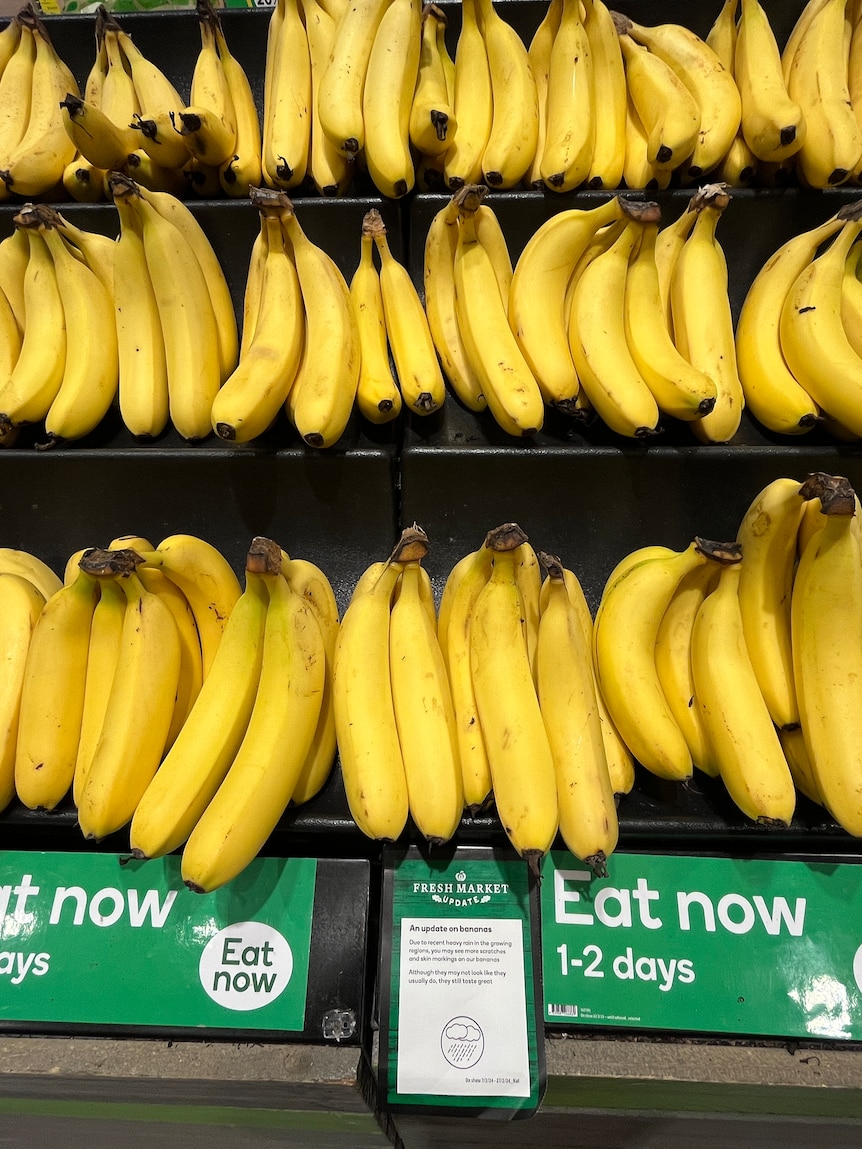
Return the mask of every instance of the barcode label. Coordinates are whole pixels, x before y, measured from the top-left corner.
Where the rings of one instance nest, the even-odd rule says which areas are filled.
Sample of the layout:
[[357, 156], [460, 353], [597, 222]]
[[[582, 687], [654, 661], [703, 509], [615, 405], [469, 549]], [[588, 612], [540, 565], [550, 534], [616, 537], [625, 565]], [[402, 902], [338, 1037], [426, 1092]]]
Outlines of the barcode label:
[[570, 1004], [559, 1004], [549, 1003], [547, 1007], [549, 1015], [555, 1016], [574, 1017], [578, 1017], [578, 1006]]

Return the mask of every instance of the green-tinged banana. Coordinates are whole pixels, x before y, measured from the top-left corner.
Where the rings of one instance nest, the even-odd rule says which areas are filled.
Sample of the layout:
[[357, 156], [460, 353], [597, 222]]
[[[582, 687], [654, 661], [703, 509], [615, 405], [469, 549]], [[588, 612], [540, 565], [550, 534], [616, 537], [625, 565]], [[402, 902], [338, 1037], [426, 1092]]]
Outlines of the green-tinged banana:
[[381, 424], [396, 419], [402, 408], [402, 397], [391, 367], [379, 274], [373, 260], [374, 242], [372, 235], [363, 224], [359, 264], [350, 282], [350, 299], [356, 323], [360, 352], [360, 368], [356, 396], [356, 403], [361, 414], [374, 424]]
[[616, 14], [614, 18], [624, 59], [628, 91], [647, 136], [647, 158], [650, 164], [666, 167], [677, 168], [692, 155], [698, 136], [700, 121], [700, 111], [694, 97], [676, 73], [663, 59], [635, 41], [625, 30], [625, 17], [620, 20]]
[[98, 585], [90, 576], [80, 572], [74, 581], [56, 591], [46, 602], [32, 633], [23, 677], [15, 761], [15, 790], [22, 803], [32, 809], [53, 809], [67, 794], [72, 784], [80, 734], [85, 684], [85, 672], [92, 616], [98, 599]]
[[624, 64], [617, 34], [609, 8], [600, 0], [584, 0], [584, 25], [593, 59], [594, 111], [595, 123], [593, 153], [586, 184], [591, 189], [616, 189], [622, 181], [625, 151], [625, 127], [627, 92]]
[[110, 408], [117, 394], [119, 373], [118, 349], [113, 300], [95, 273], [73, 255], [59, 231], [51, 225], [42, 228], [42, 234], [51, 254], [58, 288], [62, 300], [67, 342], [63, 374], [59, 389], [45, 416], [45, 429], [49, 440], [71, 440], [81, 438], [96, 428]]
[[536, 150], [538, 135], [538, 97], [527, 49], [516, 29], [501, 16], [491, 0], [477, 0], [479, 23], [487, 54], [490, 74], [493, 112], [490, 133], [482, 155], [481, 168], [485, 182], [494, 189], [507, 189], [518, 184], [531, 166]]
[[721, 194], [713, 201], [705, 204], [697, 214], [691, 234], [685, 242], [675, 263], [671, 284], [671, 306], [674, 341], [680, 352], [693, 366], [711, 379], [716, 387], [716, 403], [709, 413], [690, 422], [696, 435], [706, 442], [726, 442], [733, 438], [740, 425], [745, 399], [737, 368], [734, 329], [729, 296], [726, 261], [715, 231], [725, 200]]
[[594, 92], [594, 64], [587, 32], [581, 18], [579, 0], [563, 0], [562, 15], [550, 56], [545, 117], [545, 134], [540, 165], [541, 180], [554, 191], [567, 192], [584, 183], [591, 169], [595, 137]]
[[262, 168], [265, 180], [271, 186], [289, 190], [303, 181], [308, 167], [312, 126], [312, 67], [310, 43], [302, 17], [304, 11], [308, 22], [311, 18], [306, 3], [301, 8], [297, 0], [282, 0], [273, 14], [273, 22], [267, 53], [267, 80], [264, 95], [262, 145]]
[[63, 580], [44, 562], [36, 556], [27, 551], [6, 547], [0, 547], [0, 574], [15, 574], [24, 578], [35, 587], [46, 601], [63, 586]]
[[486, 804], [492, 788], [490, 768], [481, 725], [478, 718], [470, 661], [470, 629], [475, 601], [490, 576], [493, 558], [492, 551], [484, 546], [460, 559], [449, 573], [442, 592], [438, 617], [438, 637], [447, 668], [454, 710], [465, 807], [472, 813], [476, 813]]
[[0, 288], [0, 378], [6, 378], [11, 374], [21, 350], [22, 335], [10, 303], [1, 286]]
[[801, 554], [793, 586], [791, 613], [793, 662], [802, 731], [814, 777], [823, 803], [833, 817], [850, 835], [862, 835], [862, 805], [859, 798], [862, 775], [862, 757], [860, 689], [862, 682], [862, 649], [854, 636], [862, 622], [862, 563], [858, 535], [852, 524], [856, 511], [855, 495], [846, 479], [815, 473], [803, 483], [802, 498], [819, 498], [825, 522]]
[[464, 210], [461, 216], [454, 265], [456, 312], [459, 328], [468, 359], [481, 385], [481, 390], [496, 421], [508, 433], [517, 437], [533, 435], [541, 428], [544, 416], [544, 403], [539, 386], [509, 324], [505, 306], [500, 296], [493, 264], [477, 233], [475, 212]]
[[433, 217], [426, 236], [423, 257], [423, 269], [425, 310], [433, 340], [445, 374], [460, 401], [471, 410], [481, 411], [488, 407], [474, 369], [469, 360], [458, 324], [455, 301], [454, 261], [458, 238], [459, 216], [458, 205], [453, 198]]
[[554, 759], [539, 704], [522, 623], [522, 599], [515, 572], [515, 548], [526, 540], [522, 531], [513, 524], [506, 524], [485, 541], [494, 552], [492, 572], [475, 600], [470, 623], [470, 658], [477, 708], [490, 765], [497, 813], [508, 839], [534, 872], [539, 873], [542, 859], [556, 837], [559, 819]]
[[679, 353], [666, 324], [655, 257], [655, 247], [659, 226], [657, 222], [645, 224], [641, 230], [637, 249], [632, 254], [625, 280], [624, 301], [624, 318], [626, 341], [636, 366], [651, 392], [660, 410], [676, 418], [688, 420], [710, 413], [716, 401], [716, 387], [712, 379], [694, 367]]
[[649, 26], [630, 21], [626, 25], [627, 34], [672, 68], [694, 99], [699, 112], [699, 125], [691, 156], [684, 161], [687, 177], [697, 179], [716, 167], [730, 146], [740, 125], [741, 107], [739, 92], [732, 74], [705, 40], [680, 23], [670, 22]]
[[680, 781], [691, 778], [693, 764], [689, 748], [664, 695], [656, 668], [654, 651], [657, 632], [666, 608], [683, 577], [690, 571], [708, 561], [708, 547], [702, 540], [696, 539], [681, 551], [636, 562], [615, 578], [608, 579], [594, 622], [594, 658], [601, 691], [614, 724], [636, 759], [646, 768], [660, 777]]
[[847, 255], [862, 227], [862, 220], [853, 218], [858, 212], [858, 205], [848, 209], [846, 223], [827, 248], [808, 263], [794, 280], [782, 306], [779, 327], [782, 352], [793, 376], [820, 408], [857, 435], [862, 430], [862, 361], [849, 342], [841, 317], [842, 282]]
[[406, 825], [409, 809], [407, 785], [392, 699], [389, 656], [389, 630], [390, 602], [402, 568], [398, 562], [385, 563], [366, 592], [354, 595], [342, 618], [334, 659], [333, 693], [336, 729], [342, 775], [351, 815], [361, 831], [371, 839], [397, 839]]
[[[135, 552], [112, 552], [112, 564], [120, 561], [120, 556], [131, 555], [127, 572], [117, 576], [127, 599], [119, 651], [100, 733], [77, 804], [79, 825], [85, 838], [99, 840], [119, 830], [131, 820], [137, 805], [162, 760], [171, 723], [180, 670], [180, 642], [171, 611], [159, 597], [146, 589], [134, 573]], [[96, 555], [84, 556], [82, 563], [95, 562]]]
[[290, 417], [303, 440], [310, 446], [324, 448], [333, 445], [343, 434], [354, 403], [359, 374], [359, 343], [350, 302], [349, 287], [335, 261], [305, 234], [291, 207], [282, 209], [282, 221], [292, 245], [306, 312], [306, 339], [298, 373], [288, 399]]
[[323, 196], [336, 196], [345, 193], [351, 182], [353, 171], [353, 160], [330, 140], [320, 125], [319, 96], [321, 76], [328, 64], [336, 31], [336, 22], [319, 0], [302, 0], [311, 70], [311, 130], [307, 170], [318, 193]]
[[805, 136], [797, 155], [797, 168], [803, 183], [815, 188], [825, 188], [842, 184], [858, 169], [862, 155], [862, 128], [853, 111], [848, 88], [848, 58], [844, 32], [844, 22], [847, 0], [827, 0], [813, 17], [799, 41], [789, 70], [787, 87], [789, 96], [800, 106], [806, 125]]
[[445, 30], [448, 21], [444, 10], [432, 3], [425, 3], [421, 15], [421, 32], [419, 64], [409, 118], [409, 136], [411, 144], [420, 153], [431, 156], [442, 155], [451, 144], [456, 132], [457, 122], [449, 97], [445, 65], [440, 53], [441, 28]]
[[322, 635], [314, 613], [280, 574], [272, 580], [263, 641], [263, 654], [257, 693], [244, 739], [225, 777], [190, 834], [182, 853], [182, 879], [194, 892], [210, 892], [234, 878], [256, 857], [287, 808], [317, 726], [323, 693], [325, 666]]
[[247, 571], [245, 589], [235, 604], [210, 671], [183, 726], [136, 807], [130, 827], [130, 847], [135, 858], [155, 858], [179, 848], [185, 842], [223, 780], [243, 741], [257, 693], [263, 650], [265, 620], [269, 599], [266, 582], [259, 572]]
[[537, 144], [532, 163], [524, 177], [524, 186], [538, 189], [542, 186], [541, 169], [541, 161], [546, 137], [547, 117], [547, 100], [551, 53], [560, 22], [562, 11], [562, 0], [549, 0], [543, 17], [536, 29], [528, 46], [528, 57], [536, 85], [538, 114]]
[[7, 378], [0, 383], [0, 425], [41, 422], [56, 397], [62, 382], [66, 358], [67, 336], [64, 311], [52, 258], [45, 239], [35, 227], [27, 225], [26, 230], [30, 252], [24, 279], [24, 308], [28, 319], [24, 327], [20, 353], [13, 369]]
[[695, 691], [695, 704], [700, 708], [710, 749], [722, 780], [732, 800], [747, 817], [764, 826], [788, 826], [794, 813], [796, 796], [794, 784], [775, 728], [759, 688], [746, 645], [737, 591], [741, 563], [730, 563], [721, 570], [717, 587], [705, 599], [698, 612], [692, 629], [691, 654]]
[[0, 572], [0, 634], [2, 638], [3, 656], [0, 660], [0, 812], [7, 807], [15, 795], [15, 759], [21, 700], [27, 657], [34, 628], [45, 604], [45, 598], [29, 580], [21, 575], [9, 572]]
[[801, 727], [796, 727], [789, 730], [779, 730], [778, 735], [796, 790], [813, 802], [823, 806], [823, 801], [812, 766]]
[[2, 167], [19, 143], [27, 129], [31, 106], [34, 67], [36, 58], [36, 37], [25, 21], [20, 26], [20, 35], [17, 46], [0, 77], [0, 167]]
[[800, 434], [810, 430], [817, 423], [818, 406], [789, 369], [781, 344], [780, 322], [783, 305], [794, 282], [815, 257], [818, 248], [841, 229], [844, 221], [836, 215], [820, 225], [793, 237], [774, 252], [754, 277], [741, 307], [736, 328], [736, 344], [738, 368], [747, 406], [758, 421], [771, 430], [783, 434]]
[[444, 158], [444, 176], [447, 187], [455, 191], [465, 184], [479, 183], [483, 178], [482, 159], [491, 131], [493, 119], [493, 101], [491, 75], [487, 52], [478, 21], [476, 0], [463, 0], [461, 7], [462, 22], [455, 53], [454, 98], [454, 109], [458, 127], [455, 137]]
[[549, 588], [539, 624], [537, 655], [537, 686], [539, 702], [555, 766], [560, 835], [567, 848], [599, 876], [605, 875], [607, 859], [617, 846], [619, 830], [614, 793], [610, 780], [592, 666], [592, 656], [579, 619], [566, 588], [566, 574], [559, 560], [543, 553], [542, 560], [547, 567]]
[[155, 439], [166, 427], [169, 417], [169, 399], [166, 356], [157, 299], [151, 283], [143, 241], [142, 226], [135, 208], [135, 197], [125, 194], [125, 184], [111, 183], [113, 200], [119, 216], [120, 228], [113, 264], [113, 291], [118, 351], [118, 393], [121, 418], [131, 434], [144, 439]]
[[404, 404], [413, 414], [426, 415], [442, 407], [445, 397], [445, 384], [424, 307], [407, 269], [394, 255], [389, 247], [385, 225], [377, 209], [371, 209], [365, 216], [363, 227], [370, 231], [380, 258], [380, 283], [387, 335]]
[[780, 52], [767, 14], [758, 0], [741, 0], [741, 11], [738, 26], [734, 68], [734, 74], [741, 98], [741, 127], [745, 141], [759, 160], [771, 163], [780, 162], [798, 152], [806, 135], [806, 121], [799, 104], [790, 97], [782, 70]]
[[211, 408], [212, 427], [220, 438], [235, 442], [246, 442], [263, 434], [278, 416], [295, 378], [301, 357], [305, 330], [304, 309], [297, 270], [286, 246], [280, 219], [270, 213], [265, 220], [267, 243], [260, 287], [260, 300], [253, 335], [236, 368], [215, 395]]
[[799, 723], [791, 646], [791, 596], [796, 562], [797, 536], [805, 505], [800, 493], [800, 482], [790, 478], [778, 478], [765, 485], [742, 516], [737, 535], [743, 555], [738, 584], [739, 605], [746, 644], [759, 687], [773, 722], [780, 728], [793, 727]]
[[60, 104], [66, 129], [78, 152], [97, 168], [104, 171], [121, 168], [125, 164], [128, 154], [136, 149], [138, 141], [134, 131], [131, 127], [117, 125], [96, 105], [89, 104], [79, 96], [67, 92]]
[[415, 182], [415, 172], [409, 134], [410, 115], [418, 71], [421, 41], [421, 0], [391, 0], [376, 32], [369, 57], [362, 103], [362, 113], [365, 130], [364, 161], [376, 188], [388, 198], [400, 198], [411, 190]]
[[713, 777], [718, 776], [718, 767], [710, 752], [702, 715], [696, 703], [691, 660], [691, 634], [697, 612], [718, 577], [713, 564], [706, 564], [691, 571], [682, 578], [668, 603], [657, 631], [654, 652], [656, 670], [664, 696], [688, 746], [694, 766]]
[[432, 844], [442, 844], [450, 839], [458, 827], [464, 806], [464, 797], [453, 703], [443, 655], [437, 638], [435, 621], [428, 617], [421, 590], [421, 570], [418, 560], [405, 563], [399, 583], [399, 592], [391, 610], [389, 625], [391, 691], [408, 792], [410, 817], [421, 834]]
[[322, 788], [332, 772], [336, 755], [336, 738], [333, 693], [333, 663], [340, 622], [338, 607], [330, 581], [323, 571], [309, 560], [282, 557], [281, 571], [294, 593], [305, 601], [316, 618], [321, 631], [325, 654], [325, 670], [322, 701], [317, 727], [310, 747], [293, 790], [291, 802], [297, 805], [310, 801]]
[[82, 716], [72, 787], [73, 803], [78, 806], [94, 751], [100, 737], [108, 700], [119, 656], [127, 599], [121, 587], [115, 580], [106, 580], [100, 585], [99, 598], [92, 615], [86, 666]]
[[234, 110], [235, 134], [234, 155], [221, 167], [219, 175], [222, 188], [229, 197], [247, 197], [251, 188], [260, 185], [262, 174], [261, 158], [262, 150], [261, 127], [254, 95], [246, 70], [238, 59], [232, 54], [219, 21], [215, 25], [216, 43], [232, 105]]
[[146, 261], [157, 304], [165, 350], [170, 417], [175, 428], [184, 439], [195, 440], [207, 437], [211, 432], [210, 410], [221, 383], [221, 369], [218, 345], [218, 327], [204, 273], [192, 247], [181, 231], [138, 193], [136, 200]]
[[569, 341], [575, 367], [582, 386], [600, 417], [613, 430], [622, 435], [640, 438], [655, 433], [659, 422], [659, 409], [651, 391], [636, 365], [626, 339], [624, 312], [624, 295], [629, 256], [638, 238], [641, 224], [631, 221], [609, 249], [595, 257], [581, 274], [574, 289], [569, 324]]
[[392, 0], [367, 0], [362, 4], [349, 4], [337, 26], [329, 63], [320, 80], [319, 99], [319, 116], [322, 129], [336, 147], [354, 157], [365, 146], [365, 127], [362, 107], [366, 76], [373, 43], [379, 26]]

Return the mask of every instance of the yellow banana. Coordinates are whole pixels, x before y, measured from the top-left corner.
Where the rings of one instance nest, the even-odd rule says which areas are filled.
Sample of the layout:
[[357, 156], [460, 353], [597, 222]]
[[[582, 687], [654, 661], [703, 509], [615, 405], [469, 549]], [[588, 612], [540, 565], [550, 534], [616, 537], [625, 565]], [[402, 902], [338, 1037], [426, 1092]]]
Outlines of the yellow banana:
[[[298, 0], [282, 0], [273, 13], [270, 39], [267, 50], [267, 80], [264, 91], [262, 147], [262, 171], [267, 184], [287, 190], [300, 184], [305, 177], [309, 161], [312, 125], [312, 62], [310, 54], [310, 38], [306, 33]], [[308, 8], [304, 3], [302, 9], [309, 20]]]
[[493, 111], [490, 132], [482, 157], [481, 168], [485, 183], [496, 189], [512, 188], [519, 183], [532, 164], [538, 140], [538, 94], [529, 61], [528, 51], [515, 28], [501, 16], [491, 0], [477, 0], [480, 27], [487, 54], [490, 74]]
[[379, 26], [391, 0], [367, 0], [367, 3], [349, 5], [337, 26], [329, 63], [321, 77], [319, 93], [319, 116], [322, 129], [336, 147], [354, 157], [365, 146], [365, 128], [362, 104], [368, 66], [374, 40]]
[[49, 566], [35, 555], [23, 550], [0, 546], [0, 574], [15, 574], [24, 578], [35, 587], [46, 601], [64, 584], [60, 577]]
[[369, 56], [362, 103], [362, 114], [365, 131], [364, 160], [374, 184], [381, 193], [390, 198], [401, 198], [414, 187], [415, 172], [409, 134], [410, 115], [418, 72], [421, 41], [421, 0], [390, 0], [376, 33]]
[[203, 163], [216, 168], [229, 160], [234, 153], [236, 141], [236, 113], [222, 60], [219, 55], [215, 31], [219, 18], [214, 8], [199, 4], [197, 8], [201, 43], [192, 73], [189, 103], [176, 117], [175, 127], [183, 137], [190, 152]]
[[493, 119], [493, 100], [491, 74], [487, 51], [479, 25], [477, 11], [477, 0], [463, 0], [461, 7], [462, 22], [455, 53], [454, 96], [453, 106], [458, 127], [455, 137], [444, 158], [444, 178], [448, 188], [455, 190], [466, 184], [478, 183], [483, 179], [482, 159], [491, 131]]
[[765, 10], [757, 0], [742, 0], [735, 55], [734, 74], [741, 98], [741, 127], [745, 141], [759, 160], [771, 163], [783, 161], [798, 152], [806, 135], [806, 120], [798, 103], [789, 95], [781, 65], [781, 59], [775, 36]]
[[115, 239], [100, 233], [77, 227], [58, 211], [49, 216], [56, 228], [69, 243], [74, 254], [84, 262], [96, 275], [109, 295], [113, 300], [113, 262], [117, 244]]
[[656, 237], [655, 258], [659, 281], [659, 287], [666, 324], [669, 331], [673, 331], [670, 292], [670, 285], [674, 267], [684, 243], [690, 234], [703, 201], [696, 192], [688, 202], [687, 206], [672, 222], [661, 227]]
[[420, 54], [415, 89], [412, 99], [409, 121], [409, 136], [411, 144], [419, 153], [429, 156], [442, 155], [452, 143], [456, 130], [457, 122], [449, 97], [445, 67], [440, 51], [440, 43], [445, 41], [441, 34], [448, 22], [445, 12], [434, 3], [426, 3], [421, 12]]
[[138, 115], [129, 126], [136, 134], [134, 151], [141, 151], [157, 166], [157, 170], [178, 172], [191, 160], [191, 154], [183, 136], [177, 131], [178, 116], [185, 105], [181, 104], [179, 110], [151, 112], [147, 115]]
[[660, 165], [649, 160], [649, 135], [639, 116], [629, 88], [627, 92], [623, 169], [622, 178], [628, 189], [662, 190], [669, 187], [673, 169], [670, 165]]
[[120, 29], [117, 33], [117, 40], [130, 74], [139, 111], [132, 119], [130, 126], [141, 133], [140, 147], [159, 165], [170, 168], [181, 167], [189, 159], [189, 152], [170, 119], [184, 109], [186, 103], [173, 83], [158, 66], [137, 47], [128, 33]]
[[18, 15], [14, 15], [0, 32], [0, 78], [4, 72], [20, 41], [21, 35], [21, 21]]
[[357, 406], [363, 416], [373, 423], [382, 424], [397, 418], [402, 408], [402, 397], [391, 368], [379, 274], [373, 261], [374, 239], [363, 223], [360, 262], [350, 282], [350, 299], [356, 323], [360, 352], [360, 368], [356, 396]]
[[321, 77], [328, 64], [336, 31], [336, 22], [319, 0], [302, 0], [311, 71], [311, 121], [308, 165], [308, 174], [321, 196], [333, 196], [344, 194], [349, 186], [353, 173], [353, 160], [330, 140], [320, 125], [319, 94]]
[[526, 187], [538, 189], [542, 187], [541, 162], [546, 138], [547, 118], [547, 102], [551, 52], [560, 24], [562, 9], [562, 0], [549, 0], [545, 12], [530, 41], [528, 48], [528, 57], [536, 85], [538, 114], [537, 144], [533, 160], [522, 181]]
[[588, 35], [580, 14], [580, 0], [563, 0], [562, 15], [550, 56], [547, 95], [545, 137], [540, 167], [542, 182], [554, 191], [567, 192], [584, 183], [591, 169], [595, 138], [594, 85], [594, 64]]
[[609, 8], [600, 0], [584, 0], [584, 24], [593, 61], [594, 101], [594, 115], [595, 123], [593, 152], [586, 184], [591, 189], [615, 189], [622, 182], [625, 152], [626, 84], [624, 64], [617, 34]]
[[22, 336], [9, 300], [0, 285], [0, 378], [6, 378], [11, 374], [20, 353]]
[[62, 180], [63, 188], [71, 200], [81, 203], [99, 203], [106, 199], [106, 183], [107, 171], [97, 167], [77, 153], [64, 170]]
[[115, 124], [97, 105], [89, 104], [78, 96], [67, 93], [60, 103], [66, 130], [78, 153], [97, 168], [103, 171], [120, 168], [125, 164], [127, 157], [137, 146], [137, 139], [132, 128]]
[[23, 337], [25, 321], [24, 283], [26, 270], [29, 260], [30, 247], [27, 228], [17, 227], [0, 242], [0, 285], [10, 305], [20, 333]]
[[10, 572], [0, 572], [0, 633], [4, 657], [0, 661], [0, 812], [7, 807], [15, 795], [15, 758], [22, 691], [27, 657], [34, 628], [45, 604], [45, 598], [27, 578]]
[[[20, 32], [18, 43], [0, 77], [0, 169], [4, 166], [26, 131], [30, 114], [33, 84], [33, 74], [36, 57], [36, 37], [26, 21], [18, 21]], [[3, 183], [6, 195], [9, 191]]]
[[796, 790], [813, 802], [822, 806], [823, 800], [814, 774], [801, 727], [796, 727], [789, 730], [779, 730], [778, 735]]
[[222, 188], [229, 197], [247, 197], [251, 188], [260, 184], [262, 176], [262, 150], [261, 127], [253, 91], [247, 74], [242, 64], [231, 52], [219, 20], [215, 24], [216, 44], [232, 106], [234, 110], [235, 134], [234, 155], [220, 168], [219, 175]]
[[192, 157], [212, 172], [216, 173], [215, 178], [217, 182], [219, 168], [231, 161], [236, 149], [236, 124], [208, 106], [193, 103], [175, 116], [175, 126]]

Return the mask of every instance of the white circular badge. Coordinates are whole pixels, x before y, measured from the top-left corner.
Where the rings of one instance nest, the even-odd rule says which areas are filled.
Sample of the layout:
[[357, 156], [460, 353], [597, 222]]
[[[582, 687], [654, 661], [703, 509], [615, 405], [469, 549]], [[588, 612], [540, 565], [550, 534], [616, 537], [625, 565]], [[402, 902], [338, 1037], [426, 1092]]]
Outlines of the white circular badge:
[[213, 1001], [227, 1009], [242, 1011], [258, 1009], [272, 1002], [284, 991], [290, 980], [293, 968], [293, 956], [289, 943], [277, 930], [263, 923], [251, 921], [236, 923], [222, 929], [211, 938], [202, 951], [199, 963], [199, 976], [204, 990]]

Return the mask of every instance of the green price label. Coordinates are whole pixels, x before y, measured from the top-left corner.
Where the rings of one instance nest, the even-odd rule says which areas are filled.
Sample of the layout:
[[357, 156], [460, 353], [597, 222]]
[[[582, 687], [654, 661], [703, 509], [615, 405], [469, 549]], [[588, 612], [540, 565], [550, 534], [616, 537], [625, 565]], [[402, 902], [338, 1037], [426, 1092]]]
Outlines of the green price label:
[[182, 883], [178, 855], [147, 862], [122, 861], [117, 855], [0, 852], [0, 1021], [128, 1026], [195, 1027], [302, 1031], [304, 1022], [316, 868], [315, 859], [257, 858], [239, 878], [209, 895], [192, 894]]
[[862, 1039], [862, 865], [837, 861], [797, 861], [616, 853], [609, 864], [610, 878], [598, 880], [570, 853], [553, 853], [545, 862], [541, 895], [544, 1020], [553, 1024], [637, 1027], [843, 1040]]

